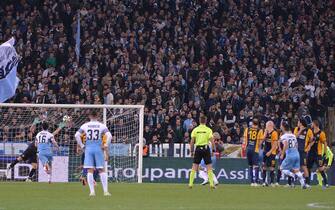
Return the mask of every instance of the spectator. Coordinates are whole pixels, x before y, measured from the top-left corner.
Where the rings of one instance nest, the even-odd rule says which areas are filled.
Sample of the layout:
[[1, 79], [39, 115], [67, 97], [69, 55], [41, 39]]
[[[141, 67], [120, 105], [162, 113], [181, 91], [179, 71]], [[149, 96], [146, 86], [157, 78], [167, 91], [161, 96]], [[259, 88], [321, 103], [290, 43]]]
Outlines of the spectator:
[[[181, 136], [176, 132], [178, 116], [181, 121], [185, 140], [185, 132], [191, 132], [201, 113], [206, 114], [215, 123], [214, 129], [224, 128], [215, 124], [222, 121], [231, 129], [236, 122], [242, 128], [255, 117], [264, 116], [277, 122], [286, 117], [293, 125], [298, 117], [311, 115], [322, 120], [326, 107], [335, 105], [334, 46], [335, 35], [332, 31], [334, 2], [318, 0], [314, 1], [291, 1], [287, 3], [283, 1], [200, 1], [196, 2], [184, 1], [171, 2], [166, 0], [159, 1], [154, 5], [145, 1], [95, 1], [83, 0], [80, 5], [68, 0], [48, 1], [0, 1], [0, 43], [6, 41], [13, 35], [16, 39], [16, 48], [22, 59], [18, 68], [18, 75], [21, 79], [16, 95], [7, 102], [24, 103], [132, 104], [143, 104], [146, 108], [145, 114], [146, 136], [148, 142], [152, 141], [151, 133], [160, 126], [164, 135], [168, 137], [168, 127], [172, 126], [175, 136]], [[79, 61], [76, 60], [75, 47], [76, 17], [79, 10], [81, 18], [81, 52]], [[3, 118], [1, 123], [6, 124], [12, 122], [10, 118]], [[309, 108], [317, 103], [315, 110]], [[224, 129], [220, 133], [224, 139]]]
[[192, 126], [193, 121], [194, 121], [192, 117], [192, 114], [190, 113], [187, 114], [187, 118], [185, 121], [184, 119], [183, 126], [184, 131], [188, 131]]

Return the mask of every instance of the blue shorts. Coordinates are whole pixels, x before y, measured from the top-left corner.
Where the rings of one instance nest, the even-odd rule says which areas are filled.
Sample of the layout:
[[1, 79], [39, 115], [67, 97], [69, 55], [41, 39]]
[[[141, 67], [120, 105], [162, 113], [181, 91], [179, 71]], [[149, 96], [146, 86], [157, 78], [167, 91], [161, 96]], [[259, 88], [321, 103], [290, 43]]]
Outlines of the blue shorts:
[[284, 160], [282, 162], [280, 168], [283, 170], [290, 170], [290, 171], [294, 169], [300, 169], [300, 157], [297, 155], [293, 155], [295, 156], [286, 156]]
[[104, 164], [105, 160], [104, 161], [104, 156], [103, 152], [101, 148], [88, 148], [85, 150], [84, 167], [85, 168], [104, 168]]
[[255, 152], [254, 149], [247, 149], [247, 155], [248, 165], [251, 166], [255, 166], [259, 165], [259, 162], [260, 158], [259, 153]]
[[47, 164], [51, 165], [53, 158], [52, 154], [48, 153], [50, 154], [46, 154], [40, 153], [38, 155], [39, 159], [42, 163], [43, 166]]

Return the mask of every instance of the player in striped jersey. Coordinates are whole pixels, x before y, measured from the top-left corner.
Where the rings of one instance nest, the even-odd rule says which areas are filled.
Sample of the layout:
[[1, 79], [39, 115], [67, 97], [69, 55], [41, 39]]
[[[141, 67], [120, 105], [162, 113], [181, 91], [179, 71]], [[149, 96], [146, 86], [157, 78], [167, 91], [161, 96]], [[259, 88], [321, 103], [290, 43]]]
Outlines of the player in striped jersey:
[[267, 171], [269, 171], [270, 179], [270, 184], [274, 186], [274, 176], [275, 176], [274, 172], [276, 160], [275, 159], [277, 152], [278, 133], [274, 128], [274, 124], [271, 120], [266, 123], [266, 126], [264, 134], [264, 140], [263, 138], [264, 143], [263, 170], [263, 176], [262, 174], [263, 180], [263, 186], [267, 186], [268, 182], [266, 181], [267, 175]]
[[256, 186], [258, 185], [259, 163], [258, 165], [259, 155], [260, 143], [263, 137], [263, 131], [258, 127], [259, 123], [258, 119], [253, 119], [252, 124], [253, 125], [249, 128], [245, 129], [244, 134], [244, 142], [242, 146], [246, 147], [247, 153], [247, 157], [249, 168], [249, 175], [251, 183], [251, 186]]
[[307, 187], [309, 187], [310, 181], [310, 175], [307, 168], [307, 154], [309, 151], [311, 147], [313, 140], [313, 134], [312, 130], [307, 127], [308, 126], [306, 121], [304, 118], [300, 118], [298, 122], [298, 126], [294, 129], [294, 135], [296, 136], [298, 143], [298, 148], [300, 159], [300, 166], [301, 168], [304, 172], [304, 176], [306, 181]]

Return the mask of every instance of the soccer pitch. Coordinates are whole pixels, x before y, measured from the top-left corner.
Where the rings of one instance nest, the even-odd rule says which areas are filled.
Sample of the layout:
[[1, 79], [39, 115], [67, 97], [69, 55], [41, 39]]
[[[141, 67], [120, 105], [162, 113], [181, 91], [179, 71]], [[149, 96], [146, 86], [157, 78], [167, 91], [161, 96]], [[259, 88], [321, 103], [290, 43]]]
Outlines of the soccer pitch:
[[247, 185], [220, 185], [216, 190], [210, 190], [208, 185], [204, 186], [197, 185], [192, 189], [188, 189], [187, 185], [177, 184], [119, 184], [109, 183], [109, 189], [112, 194], [111, 198], [102, 196], [102, 190], [99, 182], [96, 189], [97, 197], [88, 197], [88, 186], [83, 187], [80, 183], [54, 183], [50, 184], [42, 183], [0, 183], [0, 210], [193, 210], [278, 210], [295, 210], [318, 209], [335, 209], [335, 188], [333, 187], [323, 191], [320, 187], [315, 186], [309, 190], [301, 190], [299, 186], [294, 189], [282, 187], [273, 188], [269, 187], [261, 187], [253, 188]]

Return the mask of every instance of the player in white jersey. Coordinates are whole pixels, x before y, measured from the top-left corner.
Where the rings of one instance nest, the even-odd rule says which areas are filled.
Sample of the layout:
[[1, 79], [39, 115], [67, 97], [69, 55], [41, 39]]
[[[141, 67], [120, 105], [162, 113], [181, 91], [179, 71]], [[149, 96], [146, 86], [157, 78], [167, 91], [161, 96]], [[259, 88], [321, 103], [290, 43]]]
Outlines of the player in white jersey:
[[48, 177], [48, 182], [51, 183], [52, 162], [53, 158], [53, 151], [52, 144], [58, 149], [60, 148], [55, 140], [54, 135], [48, 131], [48, 125], [47, 121], [42, 123], [42, 128], [43, 130], [39, 132], [36, 136], [36, 140], [35, 143], [37, 147], [38, 155], [39, 158], [43, 166], [45, 172], [47, 173]]
[[[96, 111], [92, 111], [90, 114], [90, 121], [82, 125], [75, 135], [76, 140], [79, 146], [83, 149], [85, 148], [85, 152], [84, 167], [88, 169], [87, 180], [90, 190], [90, 196], [95, 196], [94, 183], [94, 176], [93, 178], [94, 169], [97, 169], [99, 172], [100, 178], [105, 196], [110, 196], [110, 193], [108, 191], [108, 179], [107, 174], [104, 168], [105, 159], [103, 155], [107, 156], [107, 152], [108, 144], [112, 138], [111, 134], [106, 126], [97, 120], [98, 116]], [[81, 137], [83, 133], [85, 137], [85, 145], [83, 142]], [[106, 138], [103, 137], [106, 136]]]
[[290, 177], [295, 178], [295, 174], [297, 176], [300, 182], [303, 189], [306, 189], [306, 187], [303, 175], [300, 171], [300, 158], [297, 146], [298, 146], [297, 140], [294, 134], [291, 132], [289, 124], [287, 122], [283, 121], [281, 124], [281, 129], [283, 133], [283, 134], [280, 138], [280, 140], [283, 144], [283, 151], [280, 157], [282, 160], [284, 157], [284, 152], [285, 154], [285, 158], [282, 163], [280, 167], [282, 171], [282, 173]]

